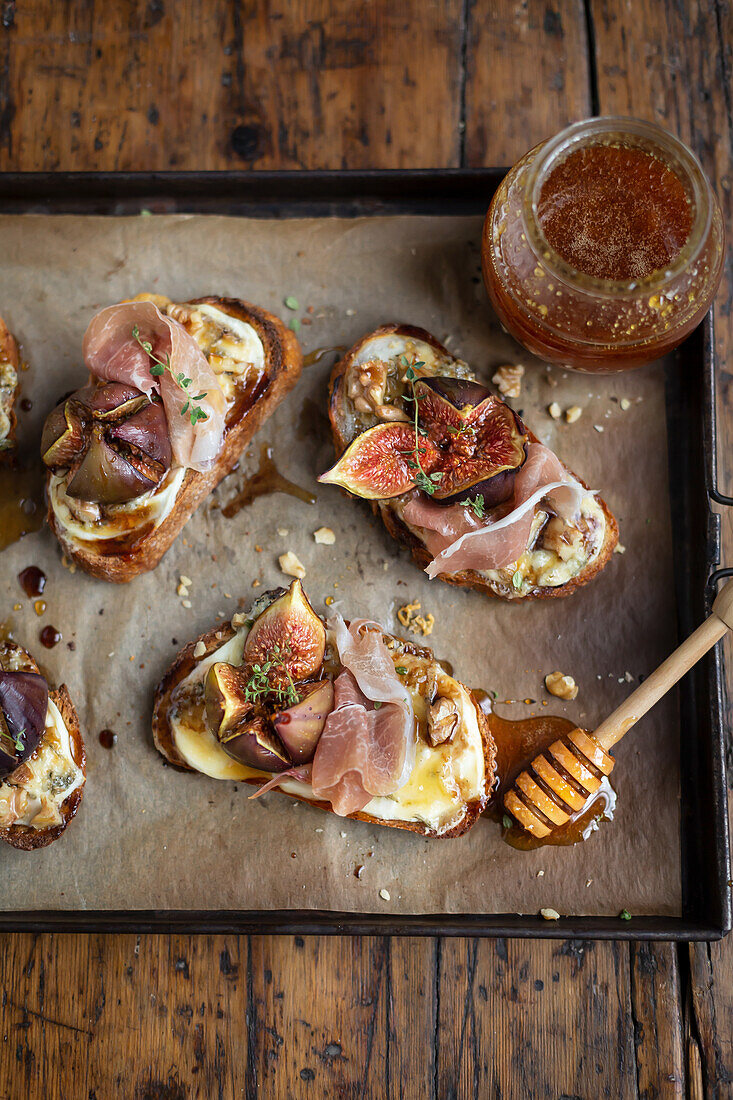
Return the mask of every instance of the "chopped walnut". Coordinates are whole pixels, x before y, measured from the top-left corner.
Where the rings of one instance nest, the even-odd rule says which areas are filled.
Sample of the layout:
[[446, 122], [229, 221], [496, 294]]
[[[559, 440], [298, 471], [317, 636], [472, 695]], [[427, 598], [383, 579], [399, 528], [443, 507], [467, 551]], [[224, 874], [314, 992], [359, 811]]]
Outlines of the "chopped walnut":
[[548, 412], [551, 418], [556, 420], [560, 418], [561, 414], [561, 410], [560, 405], [556, 402], [552, 402], [548, 407]]
[[181, 303], [171, 303], [167, 308], [166, 313], [173, 319], [184, 325], [191, 331], [196, 331], [202, 327], [204, 323], [204, 319], [202, 313], [193, 305]]
[[206, 652], [206, 647], [205, 643], [201, 639], [196, 644], [193, 651], [193, 656], [198, 659], [204, 656]]
[[525, 370], [524, 366], [518, 364], [516, 365], [504, 365], [498, 368], [492, 378], [492, 382], [496, 385], [502, 395], [511, 398], [519, 398], [521, 393], [521, 385]]
[[566, 410], [565, 416], [566, 422], [571, 424], [576, 422], [582, 414], [582, 408], [577, 405], [573, 405]]
[[545, 680], [545, 685], [548, 692], [554, 696], [567, 700], [574, 700], [578, 694], [578, 687], [573, 677], [556, 671], [546, 675]]
[[304, 566], [297, 556], [291, 550], [284, 554], [280, 555], [278, 559], [280, 568], [283, 573], [301, 579], [306, 575], [306, 570]]
[[335, 534], [332, 529], [324, 526], [317, 529], [314, 533], [314, 539], [317, 544], [328, 545], [333, 545], [336, 540]]
[[569, 526], [558, 516], [552, 516], [547, 522], [542, 533], [542, 548], [555, 552], [562, 561], [568, 561], [582, 552], [583, 534], [578, 528]]
[[459, 719], [458, 708], [454, 701], [441, 697], [429, 706], [427, 726], [429, 741], [434, 747], [451, 739], [458, 725]]
[[560, 920], [560, 915], [555, 909], [548, 907], [540, 909], [541, 916], [546, 920]]
[[409, 418], [402, 410], [391, 404], [385, 402], [385, 391], [387, 382], [388, 364], [381, 360], [371, 360], [367, 363], [351, 366], [347, 376], [347, 396], [353, 401], [356, 411], [364, 413], [371, 413], [383, 420], [408, 422]]
[[435, 619], [431, 612], [424, 615], [418, 614], [422, 606], [418, 600], [407, 604], [399, 608], [397, 612], [397, 617], [400, 623], [412, 632], [423, 636], [427, 636], [432, 633], [435, 623]]

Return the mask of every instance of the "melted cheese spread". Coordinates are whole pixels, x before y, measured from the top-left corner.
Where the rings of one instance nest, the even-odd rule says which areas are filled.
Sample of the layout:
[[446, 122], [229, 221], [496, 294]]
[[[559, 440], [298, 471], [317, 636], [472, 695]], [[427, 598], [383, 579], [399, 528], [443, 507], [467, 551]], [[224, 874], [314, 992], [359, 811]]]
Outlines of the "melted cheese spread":
[[49, 498], [54, 515], [63, 529], [66, 538], [82, 542], [102, 541], [116, 538], [152, 524], [154, 528], [159, 526], [172, 511], [185, 476], [186, 470], [180, 466], [170, 469], [157, 488], [126, 503], [106, 507], [104, 519], [82, 520], [74, 510], [79, 504], [66, 496], [67, 475], [52, 474], [49, 486]]
[[[412, 697], [418, 731], [424, 731], [427, 723], [427, 703], [423, 692], [430, 676], [436, 679], [438, 695], [454, 700], [459, 714], [458, 728], [450, 741], [434, 747], [418, 736], [415, 764], [407, 783], [392, 795], [373, 798], [362, 812], [384, 821], [400, 821], [426, 825], [438, 833], [446, 832], [461, 822], [467, 811], [467, 804], [483, 798], [485, 782], [485, 764], [482, 738], [475, 707], [466, 689], [429, 659], [405, 653], [398, 648], [392, 653], [395, 666], [408, 670], [405, 680]], [[214, 736], [206, 728], [200, 694], [206, 671], [216, 660], [240, 664], [248, 629], [243, 627], [236, 636], [201, 661], [176, 689], [168, 719], [174, 745], [190, 767], [216, 779], [243, 780], [251, 778], [271, 779], [272, 774], [241, 765], [226, 754]], [[314, 800], [313, 790], [308, 783], [287, 777], [280, 785], [280, 789], [304, 800]]]
[[39, 829], [56, 826], [62, 822], [61, 807], [70, 795], [84, 783], [84, 774], [74, 760], [69, 732], [59, 710], [53, 701], [49, 699], [44, 734], [35, 753], [0, 784], [0, 826], [27, 825]]

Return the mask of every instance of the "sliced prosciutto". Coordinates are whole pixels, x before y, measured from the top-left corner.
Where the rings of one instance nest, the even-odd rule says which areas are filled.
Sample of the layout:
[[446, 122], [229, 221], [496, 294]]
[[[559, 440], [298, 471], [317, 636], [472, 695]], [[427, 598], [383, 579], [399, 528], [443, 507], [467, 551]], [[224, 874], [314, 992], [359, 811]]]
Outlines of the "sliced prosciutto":
[[403, 509], [404, 519], [413, 527], [420, 528], [420, 535], [433, 559], [425, 571], [431, 578], [444, 574], [452, 574], [471, 569], [478, 571], [502, 568], [515, 562], [527, 547], [536, 507], [542, 499], [548, 498], [559, 515], [567, 521], [577, 518], [582, 501], [588, 491], [564, 468], [555, 454], [541, 443], [529, 443], [526, 461], [516, 475], [510, 511], [500, 520], [478, 519], [471, 510], [460, 505], [443, 506], [422, 495], [408, 502]]
[[[226, 401], [216, 376], [196, 342], [181, 324], [161, 313], [151, 301], [140, 301], [113, 305], [101, 311], [90, 322], [83, 340], [83, 354], [86, 367], [100, 379], [130, 384], [148, 395], [158, 392], [163, 400], [175, 462], [179, 465], [201, 471], [211, 467], [220, 453], [225, 425]], [[151, 360], [140, 341], [149, 341], [157, 358], [164, 361], [169, 357], [171, 370], [155, 377], [151, 372]], [[207, 416], [192, 425], [190, 416], [191, 398], [206, 393], [195, 403]], [[178, 375], [191, 381], [184, 387], [174, 380]], [[137, 327], [139, 340], [132, 334]], [[188, 411], [182, 411], [189, 401]]]
[[406, 782], [414, 766], [415, 743], [414, 716], [410, 695], [396, 673], [392, 659], [380, 631], [368, 629], [369, 624], [362, 620], [353, 622], [347, 627], [341, 616], [335, 616], [327, 622], [334, 637], [343, 669], [334, 681], [334, 709], [328, 716], [314, 756], [311, 783], [314, 796], [330, 802], [335, 813], [344, 816], [363, 810], [374, 796], [393, 794]]

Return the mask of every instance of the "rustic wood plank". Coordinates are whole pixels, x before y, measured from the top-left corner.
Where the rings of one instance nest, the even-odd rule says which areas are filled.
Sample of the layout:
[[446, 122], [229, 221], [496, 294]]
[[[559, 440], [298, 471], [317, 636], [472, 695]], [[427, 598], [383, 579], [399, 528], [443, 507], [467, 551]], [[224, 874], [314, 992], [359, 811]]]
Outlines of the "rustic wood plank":
[[439, 1000], [436, 1095], [441, 1098], [530, 1096], [535, 1100], [557, 1100], [557, 1096], [624, 1099], [638, 1098], [627, 944], [584, 941], [444, 940], [440, 949]]
[[633, 943], [631, 947], [631, 998], [635, 1036], [638, 1092], [641, 1100], [658, 1100], [685, 1096], [685, 1065], [681, 1010], [681, 990], [676, 946], [668, 943]]
[[463, 0], [406, 0], [355, 5], [348, 0], [272, 0], [248, 5], [241, 0], [136, 0], [73, 0], [64, 4], [6, 1], [0, 52], [0, 170], [151, 169], [406, 167], [458, 164]]
[[511, 164], [530, 148], [577, 118], [590, 114], [592, 105], [588, 48], [583, 0], [518, 3], [514, 0], [497, 0], [489, 4], [469, 4], [467, 26], [465, 109], [465, 151], [463, 163], [471, 166]]

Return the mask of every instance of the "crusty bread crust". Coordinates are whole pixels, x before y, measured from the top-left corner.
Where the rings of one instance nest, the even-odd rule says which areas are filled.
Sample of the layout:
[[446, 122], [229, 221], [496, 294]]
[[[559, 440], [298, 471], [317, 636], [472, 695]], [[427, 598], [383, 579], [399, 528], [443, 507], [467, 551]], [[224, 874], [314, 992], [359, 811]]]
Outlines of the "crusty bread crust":
[[[227, 428], [222, 449], [216, 462], [210, 470], [203, 472], [187, 470], [172, 510], [158, 526], [140, 538], [130, 550], [115, 554], [101, 554], [66, 537], [63, 525], [57, 522], [49, 500], [47, 514], [49, 525], [59, 541], [65, 554], [85, 571], [98, 578], [118, 583], [125, 583], [155, 567], [199, 505], [231, 470], [254, 435], [296, 383], [302, 368], [302, 352], [294, 333], [272, 314], [245, 301], [210, 296], [192, 300], [191, 305], [206, 303], [216, 305], [251, 325], [257, 332], [264, 346], [267, 380], [264, 388], [260, 387], [253, 403], [236, 422]], [[51, 474], [49, 470], [46, 481], [47, 497]]]
[[[20, 365], [20, 358], [17, 342], [0, 316], [0, 363], [10, 363], [17, 373]], [[14, 449], [17, 418], [15, 407], [19, 386], [16, 385], [10, 404], [5, 409], [10, 420], [10, 428], [4, 440], [5, 445], [0, 451], [0, 457], [6, 460], [11, 457]]]
[[[333, 368], [329, 386], [329, 414], [337, 457], [343, 453], [353, 439], [346, 433], [345, 397], [343, 379], [351, 363], [365, 342], [375, 337], [394, 333], [424, 341], [442, 354], [450, 355], [446, 348], [427, 331], [412, 326], [389, 324], [381, 327], [359, 340]], [[619, 535], [617, 522], [604, 500], [596, 495], [596, 500], [603, 511], [606, 522], [604, 540], [598, 555], [576, 576], [562, 585], [554, 587], [536, 587], [526, 594], [507, 601], [512, 602], [566, 597], [589, 582], [605, 567], [617, 544]], [[389, 501], [369, 501], [372, 511], [380, 516], [389, 534], [397, 541], [409, 549], [416, 564], [423, 570], [431, 563], [432, 557], [423, 542], [403, 522]], [[491, 582], [475, 570], [464, 570], [454, 574], [439, 574], [438, 579], [454, 586], [474, 588], [491, 597], [506, 600], [506, 596], [496, 590]], [[585, 481], [563, 464], [565, 470], [587, 489], [589, 488]], [[528, 438], [533, 442], [539, 442], [536, 436], [527, 428]]]
[[[193, 670], [199, 659], [203, 660], [233, 637], [236, 632], [228, 625], [220, 625], [211, 629], [186, 645], [180, 652], [159, 683], [155, 691], [152, 722], [153, 737], [156, 747], [171, 764], [182, 769], [196, 772], [183, 759], [176, 749], [167, 717], [173, 691]], [[387, 821], [362, 812], [347, 815], [353, 819], [389, 827], [399, 828], [427, 837], [446, 839], [461, 836], [475, 824], [489, 800], [496, 779], [496, 748], [485, 714], [471, 694], [471, 700], [475, 708], [483, 744], [485, 768], [485, 786], [483, 799], [468, 804], [464, 816], [450, 831], [438, 832], [420, 823]], [[279, 788], [273, 788], [276, 792], [310, 804], [328, 812], [333, 812], [330, 803], [293, 794]], [[254, 777], [241, 781], [257, 787], [263, 786], [268, 780]], [[199, 643], [204, 643], [204, 651], [198, 659], [193, 657], [194, 650]]]
[[[56, 826], [38, 829], [25, 825], [13, 825], [7, 828], [0, 829], [0, 838], [17, 849], [29, 851], [45, 847], [60, 837], [76, 813], [83, 797], [85, 782], [66, 799], [61, 807], [62, 823]], [[49, 697], [58, 708], [70, 735], [70, 744], [74, 760], [86, 777], [86, 754], [77, 714], [66, 685], [62, 684], [58, 689], [49, 692]]]

